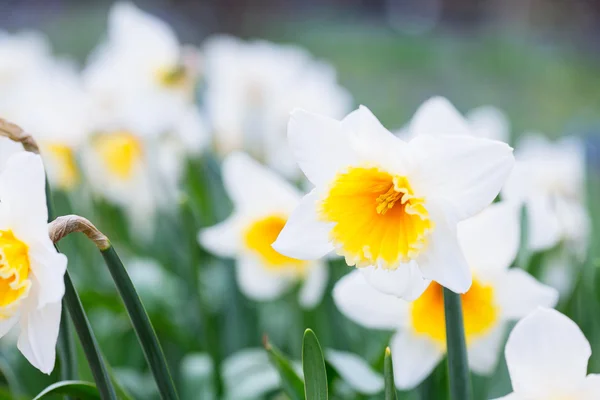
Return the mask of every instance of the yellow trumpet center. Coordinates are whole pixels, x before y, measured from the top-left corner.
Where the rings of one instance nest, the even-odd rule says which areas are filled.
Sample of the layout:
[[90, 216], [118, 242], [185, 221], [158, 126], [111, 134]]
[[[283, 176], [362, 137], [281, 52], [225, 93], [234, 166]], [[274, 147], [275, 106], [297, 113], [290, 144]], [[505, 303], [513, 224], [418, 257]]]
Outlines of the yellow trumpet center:
[[[467, 345], [473, 340], [489, 332], [498, 322], [499, 310], [495, 300], [493, 287], [474, 279], [469, 292], [461, 295], [464, 325]], [[423, 294], [411, 304], [410, 315], [412, 327], [417, 334], [427, 336], [434, 340], [444, 347], [446, 339], [443, 287], [433, 281]]]
[[415, 258], [426, 244], [428, 234], [434, 227], [425, 204], [424, 199], [415, 195], [406, 177], [392, 175], [377, 168], [352, 167], [345, 172], [338, 174], [320, 205], [320, 218], [324, 221], [334, 223], [331, 233], [331, 238], [341, 255], [345, 256], [348, 264], [360, 267], [373, 265], [394, 270], [401, 263]]
[[158, 69], [156, 76], [158, 81], [160, 85], [167, 88], [176, 89], [187, 89], [193, 86], [193, 81], [191, 76], [189, 72], [184, 65], [179, 64], [172, 67], [167, 67]]
[[9, 317], [13, 314], [14, 308], [20, 299], [26, 295], [30, 287], [31, 283], [28, 279], [30, 268], [30, 264], [28, 252], [28, 246], [15, 237], [12, 231], [0, 231], [0, 319], [4, 319]]
[[272, 246], [288, 219], [279, 215], [271, 215], [253, 222], [248, 226], [244, 233], [244, 241], [247, 248], [261, 259], [262, 263], [267, 269], [275, 271], [287, 270], [291, 270], [303, 276], [307, 264], [307, 261], [291, 258], [281, 254], [274, 250]]
[[67, 190], [72, 188], [79, 182], [79, 173], [73, 150], [70, 146], [59, 143], [52, 142], [44, 145], [45, 155], [49, 162], [49, 170], [55, 171], [55, 176], [59, 187]]
[[129, 132], [125, 131], [118, 131], [110, 134], [102, 134], [96, 137], [94, 141], [94, 148], [99, 155], [106, 169], [117, 178], [124, 180], [130, 179], [135, 171], [135, 167], [140, 163], [143, 155], [143, 147], [141, 142], [136, 136]]

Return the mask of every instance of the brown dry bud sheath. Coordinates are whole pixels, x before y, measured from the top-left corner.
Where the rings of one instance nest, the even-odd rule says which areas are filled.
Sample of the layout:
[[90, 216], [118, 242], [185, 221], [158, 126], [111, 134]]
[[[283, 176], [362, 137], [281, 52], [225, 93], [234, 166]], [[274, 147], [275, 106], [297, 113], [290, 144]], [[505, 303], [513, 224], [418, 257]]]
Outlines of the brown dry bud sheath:
[[109, 239], [93, 225], [90, 221], [83, 217], [75, 215], [66, 215], [57, 218], [49, 224], [49, 235], [51, 240], [56, 243], [69, 234], [75, 232], [80, 232], [84, 234], [102, 251], [108, 249], [111, 245]]
[[8, 138], [13, 141], [21, 143], [26, 151], [34, 153], [39, 155], [39, 148], [37, 144], [31, 135], [25, 132], [22, 128], [17, 125], [0, 118], [0, 135]]

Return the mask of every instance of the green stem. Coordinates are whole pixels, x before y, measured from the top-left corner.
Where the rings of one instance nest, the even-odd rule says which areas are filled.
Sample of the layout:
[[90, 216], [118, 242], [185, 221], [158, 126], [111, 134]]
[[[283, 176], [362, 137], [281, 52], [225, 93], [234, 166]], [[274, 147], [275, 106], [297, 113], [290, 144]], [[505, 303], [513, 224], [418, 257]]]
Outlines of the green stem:
[[65, 274], [65, 294], [64, 299], [68, 310], [78, 335], [95, 381], [99, 392], [103, 400], [117, 400], [116, 394], [100, 352], [98, 344], [92, 331], [79, 297], [73, 284], [68, 271]]
[[451, 400], [467, 400], [471, 399], [470, 379], [463, 320], [461, 300], [461, 296], [444, 287], [444, 306], [446, 327], [447, 359]]
[[[60, 356], [61, 374], [61, 380], [65, 381], [70, 380], [76, 380], [77, 376], [77, 366], [76, 351], [70, 324], [68, 318], [61, 318], [58, 345], [58, 351]], [[63, 301], [63, 310], [67, 309], [66, 301]]]
[[[64, 275], [65, 293], [63, 298], [63, 321], [66, 314], [64, 310], [67, 310], [70, 316], [81, 343], [93, 376], [98, 390], [103, 400], [117, 400], [114, 388], [109, 377], [96, 340], [82, 305], [78, 294], [73, 284], [68, 269]], [[69, 367], [62, 367], [61, 373], [74, 373], [76, 370], [75, 356], [73, 339], [69, 329], [65, 329], [64, 326], [69, 324], [65, 321], [61, 323], [61, 328], [59, 342], [60, 344], [59, 349], [61, 356], [61, 362]], [[46, 196], [46, 200], [49, 220], [52, 221], [55, 217], [51, 191], [47, 177], [45, 184]]]
[[107, 248], [100, 250], [126, 308], [139, 341], [141, 345], [148, 363], [156, 381], [162, 399], [171, 400], [176, 400], [178, 397], [161, 347], [145, 309], [126, 270], [112, 245]]

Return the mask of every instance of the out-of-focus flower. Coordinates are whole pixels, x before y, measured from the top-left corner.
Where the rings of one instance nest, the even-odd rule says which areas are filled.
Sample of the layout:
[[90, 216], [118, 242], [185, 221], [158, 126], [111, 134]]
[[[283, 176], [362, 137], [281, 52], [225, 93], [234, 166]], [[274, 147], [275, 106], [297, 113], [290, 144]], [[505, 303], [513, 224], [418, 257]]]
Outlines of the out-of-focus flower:
[[[316, 188], [304, 197], [299, 207], [293, 212], [274, 245], [280, 253], [300, 259], [316, 259], [335, 249], [350, 264], [370, 272], [373, 282], [397, 282], [393, 293], [407, 299], [417, 298], [428, 285], [427, 279], [434, 280], [456, 292], [465, 293], [471, 285], [471, 272], [456, 239], [456, 224], [482, 210], [495, 198], [515, 162], [511, 148], [503, 143], [461, 135], [447, 135], [430, 122], [438, 116], [432, 102], [426, 102], [416, 113], [410, 128], [416, 137], [407, 143], [385, 129], [366, 107], [361, 107], [340, 121], [299, 110], [293, 111], [288, 134], [293, 152], [303, 171]], [[447, 125], [444, 130], [457, 131], [469, 126], [458, 116], [447, 123], [458, 122], [461, 126]]]
[[246, 42], [227, 36], [218, 36], [208, 40], [204, 47], [206, 87], [205, 99], [210, 121], [213, 126], [217, 150], [222, 154], [243, 149], [288, 177], [296, 178], [299, 172], [290, 152], [285, 133], [290, 113], [296, 106], [335, 118], [342, 118], [350, 109], [352, 100], [348, 92], [337, 84], [335, 70], [329, 65], [316, 59], [299, 47], [279, 45], [263, 41]]
[[155, 17], [143, 12], [131, 3], [119, 2], [110, 9], [107, 38], [92, 55], [84, 72], [84, 80], [87, 88], [100, 116], [104, 113], [108, 114], [110, 119], [116, 114], [140, 127], [143, 134], [154, 133], [161, 133], [171, 128], [173, 123], [180, 115], [183, 105], [193, 102], [196, 80], [195, 66], [190, 60], [195, 56], [181, 46], [174, 32], [166, 23]]
[[164, 208], [177, 203], [178, 185], [181, 178], [187, 157], [200, 153], [207, 143], [207, 129], [203, 117], [195, 106], [191, 105], [181, 112], [180, 118], [175, 121], [172, 129], [160, 135], [139, 134], [144, 130], [132, 121], [116, 118], [97, 126], [96, 133], [92, 134], [83, 150], [82, 162], [88, 181], [94, 192], [123, 207], [128, 213], [133, 224], [141, 233], [150, 231], [154, 214], [158, 208]]
[[10, 96], [10, 103], [5, 107], [4, 116], [19, 125], [26, 131], [34, 135], [39, 145], [47, 168], [48, 176], [53, 186], [65, 190], [72, 189], [79, 181], [80, 175], [76, 159], [76, 154], [91, 129], [90, 122], [91, 117], [89, 103], [79, 79], [78, 73], [72, 65], [63, 60], [55, 60], [36, 72], [31, 74], [19, 84], [17, 88]]
[[562, 399], [595, 400], [600, 398], [600, 374], [591, 374], [586, 376], [588, 361], [591, 355], [591, 347], [581, 330], [572, 320], [555, 310], [540, 308], [519, 322], [510, 334], [505, 350], [505, 356], [514, 392], [498, 400], [543, 400]]
[[20, 331], [17, 346], [30, 363], [44, 373], [48, 374], [53, 370], [55, 361], [55, 351], [61, 315], [61, 302], [64, 292], [63, 276], [66, 270], [67, 260], [65, 256], [57, 252], [49, 238], [47, 224], [48, 219], [45, 194], [45, 176], [42, 162], [39, 156], [25, 152], [11, 156], [0, 176], [0, 291], [0, 336], [3, 336], [18, 323]]
[[566, 138], [553, 143], [540, 135], [529, 135], [520, 142], [516, 154], [517, 163], [502, 191], [502, 196], [507, 199], [522, 202], [527, 206], [529, 233], [528, 244], [531, 250], [536, 251], [548, 249], [563, 241], [576, 246], [576, 251], [583, 256], [586, 250], [590, 228], [589, 216], [584, 205], [585, 197], [585, 164], [583, 146], [579, 141], [573, 138]]
[[0, 88], [2, 92], [0, 96], [0, 108], [9, 102], [7, 94], [24, 79], [41, 68], [45, 67], [47, 62], [50, 58], [50, 47], [46, 39], [42, 34], [34, 32], [24, 32], [13, 35], [0, 31]]
[[[476, 216], [458, 224], [458, 239], [473, 274], [473, 283], [469, 291], [461, 296], [470, 367], [477, 373], [490, 374], [496, 365], [507, 321], [522, 318], [539, 306], [554, 306], [558, 298], [556, 290], [539, 283], [521, 269], [507, 269], [515, 258], [519, 245], [518, 209], [509, 203], [498, 203], [492, 205]], [[369, 284], [373, 277], [355, 271], [340, 280], [334, 288], [334, 300], [342, 312], [359, 324], [372, 328], [398, 330], [391, 342], [396, 385], [402, 389], [412, 388], [428, 376], [443, 357], [446, 351], [445, 319], [442, 286], [432, 282], [419, 299], [410, 303], [375, 289]], [[390, 289], [396, 282], [381, 282], [378, 286], [388, 285]]]
[[[268, 356], [264, 349], [256, 349], [248, 348], [233, 354], [223, 362], [222, 368], [228, 399], [254, 399], [259, 398], [279, 388], [281, 384], [279, 374], [269, 361]], [[352, 390], [362, 394], [373, 395], [381, 392], [384, 386], [383, 377], [378, 373], [363, 359], [352, 353], [329, 349], [324, 349], [324, 357], [326, 361]], [[301, 363], [297, 369], [298, 375], [302, 375]], [[294, 361], [293, 366], [298, 365]]]
[[475, 136], [496, 140], [508, 143], [510, 139], [510, 122], [504, 113], [499, 109], [493, 106], [481, 106], [467, 112], [466, 117]]
[[232, 153], [223, 162], [223, 176], [225, 187], [234, 204], [234, 212], [228, 219], [219, 224], [201, 231], [199, 235], [199, 243], [218, 256], [237, 258], [237, 281], [242, 292], [250, 298], [257, 300], [269, 300], [278, 297], [298, 281], [304, 281], [299, 294], [299, 302], [304, 307], [311, 308], [320, 302], [327, 282], [328, 271], [325, 263], [318, 261], [305, 261], [288, 257], [277, 252], [271, 246], [284, 226], [290, 214], [300, 201], [301, 193], [287, 182], [243, 153]]

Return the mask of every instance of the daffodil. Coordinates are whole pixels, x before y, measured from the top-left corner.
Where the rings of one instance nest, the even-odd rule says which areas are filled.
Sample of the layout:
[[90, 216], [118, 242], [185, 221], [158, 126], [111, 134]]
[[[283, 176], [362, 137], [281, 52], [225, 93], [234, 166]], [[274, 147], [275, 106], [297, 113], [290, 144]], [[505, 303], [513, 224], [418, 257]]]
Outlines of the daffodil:
[[173, 121], [178, 118], [182, 106], [193, 102], [196, 80], [195, 55], [181, 46], [173, 30], [164, 21], [144, 12], [130, 2], [117, 2], [110, 10], [108, 20], [108, 32], [106, 40], [97, 48], [90, 58], [83, 74], [86, 87], [99, 113], [105, 112], [113, 116], [116, 110], [126, 119], [141, 127], [145, 133], [160, 133], [171, 128]]
[[[554, 289], [541, 284], [523, 270], [508, 268], [516, 256], [519, 245], [518, 209], [510, 203], [498, 203], [490, 206], [478, 215], [460, 223], [458, 227], [458, 239], [471, 271], [473, 283], [469, 291], [462, 295], [462, 305], [469, 364], [474, 371], [481, 374], [491, 374], [496, 364], [507, 321], [522, 318], [539, 306], [555, 306], [558, 296]], [[446, 339], [443, 291], [439, 284], [432, 282], [417, 300], [410, 303], [374, 288], [386, 285], [391, 288], [396, 282], [384, 282], [385, 276], [366, 275], [354, 270], [336, 284], [333, 295], [338, 308], [347, 316], [358, 323], [371, 328], [396, 330], [395, 334], [391, 341], [396, 385], [402, 389], [412, 388], [428, 376], [446, 353]], [[379, 281], [373, 286], [373, 278]]]
[[66, 257], [56, 251], [48, 235], [44, 169], [40, 157], [26, 152], [22, 152], [12, 156], [7, 162], [4, 170], [0, 174], [0, 337], [17, 325], [19, 329], [18, 348], [33, 366], [48, 375], [53, 369], [55, 360], [55, 351], [61, 315], [61, 302], [64, 292], [63, 276], [65, 272], [67, 263]]
[[596, 374], [587, 375], [587, 366], [591, 353], [591, 347], [583, 333], [572, 320], [555, 310], [540, 308], [522, 320], [515, 326], [508, 339], [505, 350], [505, 356], [514, 392], [498, 400], [595, 400], [600, 398], [600, 375]]
[[351, 108], [351, 98], [347, 91], [338, 85], [335, 70], [328, 64], [316, 60], [307, 52], [299, 47], [275, 44], [264, 41], [243, 41], [227, 36], [217, 36], [207, 40], [204, 47], [206, 89], [205, 98], [210, 121], [214, 129], [217, 151], [224, 155], [235, 150], [244, 150], [286, 176], [296, 178], [299, 172], [290, 152], [285, 133], [289, 115], [294, 107], [300, 107], [335, 118], [343, 117]]
[[10, 97], [10, 104], [5, 107], [3, 116], [16, 123], [28, 132], [34, 133], [46, 165], [48, 176], [53, 186], [65, 190], [71, 190], [80, 181], [80, 173], [76, 159], [76, 155], [84, 141], [91, 128], [90, 121], [91, 114], [88, 99], [80, 82], [78, 73], [72, 65], [63, 60], [54, 60], [34, 73], [32, 73], [20, 83], [15, 91]]
[[273, 247], [282, 254], [300, 259], [316, 259], [334, 250], [345, 257], [348, 264], [369, 270], [382, 278], [376, 281], [399, 283], [393, 289], [397, 295], [409, 299], [416, 298], [425, 288], [428, 280], [433, 280], [456, 292], [465, 293], [471, 285], [471, 272], [458, 244], [455, 224], [481, 211], [496, 197], [514, 162], [511, 148], [504, 143], [462, 135], [445, 134], [469, 126], [461, 119], [449, 120], [447, 126], [432, 125], [431, 102], [427, 102], [417, 111], [410, 128], [415, 137], [407, 143], [386, 130], [364, 105], [340, 121], [299, 110], [292, 112], [288, 134], [291, 148], [302, 170], [315, 187], [292, 213]]
[[528, 248], [535, 252], [556, 248], [548, 257], [542, 278], [565, 294], [572, 286], [574, 274], [572, 266], [583, 261], [587, 250], [591, 227], [591, 222], [585, 203], [585, 161], [583, 145], [575, 138], [566, 138], [552, 142], [540, 135], [528, 135], [520, 142], [516, 152], [517, 161], [514, 169], [502, 191], [502, 197], [526, 205], [528, 228]]
[[237, 258], [236, 269], [237, 281], [241, 291], [248, 297], [259, 301], [273, 299], [290, 289], [296, 282], [303, 282], [299, 295], [299, 303], [305, 307], [313, 307], [321, 300], [327, 281], [328, 271], [324, 262], [299, 260], [281, 254], [271, 247], [273, 243], [286, 223], [290, 214], [300, 201], [301, 193], [293, 186], [243, 153], [236, 152], [228, 156], [223, 163], [223, 176], [225, 187], [234, 205], [233, 214], [224, 222], [201, 231], [199, 235], [200, 244], [218, 256]]

